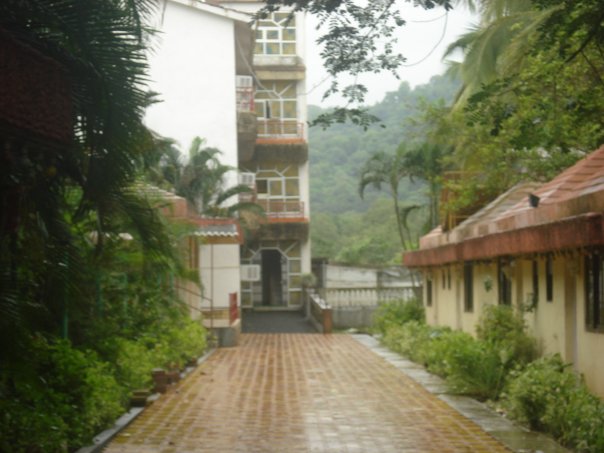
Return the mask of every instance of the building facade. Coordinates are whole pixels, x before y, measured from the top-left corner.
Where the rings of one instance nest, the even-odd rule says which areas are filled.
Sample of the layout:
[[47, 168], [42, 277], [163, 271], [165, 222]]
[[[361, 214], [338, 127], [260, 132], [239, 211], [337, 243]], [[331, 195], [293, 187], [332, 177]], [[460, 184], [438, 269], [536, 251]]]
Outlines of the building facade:
[[510, 305], [522, 311], [529, 330], [538, 340], [545, 354], [559, 354], [585, 377], [586, 383], [598, 396], [604, 396], [604, 341], [604, 146], [545, 184], [523, 184], [515, 187], [449, 231], [443, 231], [440, 227], [420, 239], [420, 250], [405, 255], [404, 264], [422, 270], [424, 286], [424, 301], [428, 323], [435, 325], [445, 325], [474, 334], [483, 306], [497, 304]]
[[[267, 218], [251, 233], [241, 251], [242, 277], [242, 307], [259, 309], [299, 309], [302, 304], [302, 276], [311, 272], [311, 256], [309, 234], [309, 175], [305, 64], [305, 15], [301, 13], [291, 14], [287, 11], [278, 11], [254, 23], [255, 39], [251, 84], [254, 88], [253, 107], [257, 124], [257, 135], [251, 152], [240, 152], [238, 165], [241, 174], [247, 175], [255, 190], [254, 200], [264, 208]], [[265, 3], [245, 1], [220, 1], [220, 5], [253, 14], [263, 7]]]
[[[164, 136], [176, 139], [185, 151], [195, 135], [205, 138], [205, 145], [221, 149], [220, 162], [236, 169], [223, 181], [227, 187], [242, 183], [250, 186], [254, 192], [241, 197], [241, 201], [253, 201], [264, 209], [266, 216], [247, 223], [246, 241], [240, 248], [237, 299], [243, 307], [259, 309], [296, 309], [302, 306], [302, 276], [311, 272], [309, 232], [309, 190], [304, 43], [305, 16], [301, 13], [276, 12], [257, 22], [253, 16], [264, 4], [259, 2], [235, 1], [192, 2], [183, 0], [166, 1], [155, 25], [160, 31], [150, 60], [151, 88], [160, 94], [161, 103], [150, 106], [146, 118], [148, 126]], [[210, 289], [225, 286], [216, 282], [204, 286], [204, 302], [219, 296], [208, 296]], [[201, 261], [213, 250], [203, 245], [207, 238], [201, 238], [199, 252]], [[202, 275], [202, 283], [210, 277]], [[214, 258], [218, 248], [213, 247]]]

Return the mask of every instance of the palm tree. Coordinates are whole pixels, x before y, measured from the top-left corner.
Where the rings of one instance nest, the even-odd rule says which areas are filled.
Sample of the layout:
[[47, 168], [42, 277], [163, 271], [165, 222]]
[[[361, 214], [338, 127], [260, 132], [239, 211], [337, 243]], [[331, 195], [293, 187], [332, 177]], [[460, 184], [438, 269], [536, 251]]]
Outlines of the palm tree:
[[449, 73], [462, 81], [463, 85], [457, 97], [455, 107], [462, 107], [471, 96], [486, 85], [502, 77], [509, 76], [520, 70], [525, 57], [532, 49], [543, 25], [562, 7], [558, 4], [544, 9], [536, 9], [532, 0], [492, 0], [482, 1], [478, 4], [472, 0], [460, 0], [459, 3], [464, 3], [480, 13], [480, 24], [472, 27], [470, 31], [449, 45], [444, 56], [448, 57], [460, 49], [465, 56], [462, 62], [449, 62], [450, 68]]
[[392, 199], [400, 242], [404, 251], [409, 250], [412, 246], [413, 241], [406, 220], [406, 218], [411, 208], [405, 208], [401, 209], [399, 197], [399, 189], [401, 181], [410, 175], [405, 162], [405, 149], [400, 146], [395, 154], [391, 154], [381, 151], [375, 152], [364, 164], [360, 172], [359, 194], [362, 199], [366, 189], [369, 185], [378, 190], [385, 190]]
[[85, 236], [92, 229], [97, 231], [96, 255], [100, 257], [107, 234], [128, 231], [136, 236], [151, 262], [168, 264], [162, 257], [170, 256], [171, 245], [154, 210], [139, 196], [133, 186], [141, 157], [148, 151], [148, 132], [142, 122], [143, 113], [150, 100], [146, 90], [146, 41], [149, 34], [144, 24], [156, 6], [154, 0], [131, 0], [124, 2], [101, 0], [82, 1], [78, 0], [6, 0], [0, 3], [0, 31], [58, 64], [70, 82], [72, 135], [69, 146], [56, 146], [44, 140], [26, 140], [25, 146], [17, 145], [10, 132], [2, 131], [4, 157], [13, 164], [0, 166], [0, 199], [8, 204], [7, 211], [16, 211], [11, 229], [0, 237], [0, 319], [11, 329], [19, 322], [11, 322], [33, 307], [44, 307], [47, 319], [35, 328], [54, 330], [61, 321], [59, 313], [87, 303], [90, 264]]
[[403, 162], [411, 180], [417, 179], [425, 181], [428, 185], [428, 212], [427, 231], [437, 226], [439, 222], [439, 207], [440, 181], [444, 168], [443, 159], [451, 151], [440, 145], [424, 143], [423, 144], [409, 148], [404, 144], [399, 145], [403, 154]]
[[164, 179], [171, 183], [177, 194], [184, 197], [199, 215], [214, 217], [232, 217], [240, 212], [250, 212], [262, 215], [263, 211], [261, 207], [255, 203], [247, 201], [240, 201], [226, 205], [224, 204], [233, 197], [243, 194], [253, 192], [249, 186], [240, 184], [230, 187], [225, 186], [227, 174], [237, 169], [221, 163], [219, 158], [221, 153], [218, 149], [204, 146], [205, 142], [201, 137], [195, 137], [192, 141], [189, 148], [189, 159], [187, 163], [183, 164], [177, 149], [171, 146], [166, 148], [166, 152], [158, 162], [159, 170], [163, 175]]

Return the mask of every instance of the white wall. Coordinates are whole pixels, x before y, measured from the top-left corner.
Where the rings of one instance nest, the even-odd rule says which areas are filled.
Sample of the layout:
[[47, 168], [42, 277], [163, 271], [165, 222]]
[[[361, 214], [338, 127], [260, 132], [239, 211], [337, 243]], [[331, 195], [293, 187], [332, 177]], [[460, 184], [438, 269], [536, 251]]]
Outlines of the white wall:
[[[157, 16], [155, 26], [161, 31], [154, 44], [154, 51], [150, 57], [150, 67], [151, 89], [159, 93], [163, 101], [148, 108], [145, 120], [146, 124], [161, 135], [175, 139], [179, 142], [181, 150], [186, 154], [192, 139], [196, 136], [205, 137], [207, 145], [222, 150], [221, 163], [237, 167], [237, 137], [235, 67], [234, 20], [168, 1], [162, 18]], [[234, 171], [228, 178], [227, 185], [237, 184]]]
[[229, 307], [229, 293], [237, 293], [239, 302], [241, 300], [240, 283], [239, 244], [206, 244], [201, 246], [200, 251], [200, 273], [203, 290], [203, 296], [202, 307], [207, 310], [213, 305], [213, 309], [223, 309]]

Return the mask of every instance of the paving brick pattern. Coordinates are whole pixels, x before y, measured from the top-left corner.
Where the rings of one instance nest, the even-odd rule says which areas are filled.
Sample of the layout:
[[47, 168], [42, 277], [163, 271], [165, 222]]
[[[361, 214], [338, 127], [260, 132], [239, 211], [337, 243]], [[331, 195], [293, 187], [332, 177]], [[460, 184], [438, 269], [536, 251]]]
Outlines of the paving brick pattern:
[[260, 452], [509, 452], [506, 448], [471, 421], [455, 411], [366, 347], [347, 335], [279, 334], [243, 334], [240, 347], [218, 350], [189, 376], [148, 408], [105, 449], [106, 453]]

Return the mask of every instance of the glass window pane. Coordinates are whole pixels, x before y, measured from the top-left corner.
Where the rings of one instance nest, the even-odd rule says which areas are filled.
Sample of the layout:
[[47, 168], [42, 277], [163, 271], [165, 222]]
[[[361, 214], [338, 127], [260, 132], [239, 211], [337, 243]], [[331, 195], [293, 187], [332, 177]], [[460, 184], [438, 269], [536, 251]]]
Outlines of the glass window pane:
[[267, 43], [266, 46], [266, 54], [271, 55], [275, 55], [280, 53], [280, 45], [277, 43]]
[[282, 92], [282, 97], [285, 98], [292, 99], [296, 99], [297, 93], [296, 87], [296, 83], [289, 83]]
[[290, 165], [282, 171], [284, 176], [293, 177], [297, 177], [298, 175], [298, 169], [297, 165]]
[[262, 20], [258, 22], [258, 26], [261, 27], [274, 27], [275, 25], [275, 23], [273, 21], [269, 20]]
[[297, 274], [301, 273], [301, 264], [300, 260], [294, 260], [290, 259], [289, 262], [289, 272], [293, 274]]
[[283, 29], [283, 41], [295, 41], [296, 39], [296, 30], [293, 28], [285, 28], [287, 29]]
[[266, 194], [268, 189], [267, 190], [268, 185], [267, 184], [267, 180], [260, 180], [256, 179], [256, 189], [257, 193], [262, 194]]
[[295, 101], [283, 101], [283, 118], [297, 118], [297, 114], [296, 110], [297, 102]]
[[281, 180], [270, 180], [269, 183], [269, 195], [272, 196], [282, 196], [283, 194], [283, 185]]
[[258, 55], [260, 54], [264, 54], [264, 50], [263, 45], [262, 43], [256, 43], [255, 46], [254, 53]]
[[295, 55], [296, 53], [296, 48], [295, 43], [283, 43], [283, 55]]
[[274, 91], [280, 95], [288, 88], [289, 84], [288, 82], [282, 81], [277, 81], [273, 83], [273, 85]]
[[286, 196], [299, 196], [299, 183], [298, 179], [286, 179], [285, 184]]
[[257, 116], [263, 118], [265, 118], [265, 106], [264, 102], [260, 101], [256, 101], [255, 104], [255, 111]]
[[292, 275], [294, 276], [290, 276], [289, 283], [290, 289], [294, 289], [301, 288], [301, 277], [298, 275]]
[[277, 30], [267, 30], [266, 32], [268, 41], [269, 40], [279, 40], [279, 31]]
[[262, 40], [264, 36], [264, 31], [262, 30], [256, 30], [256, 39], [258, 40]]
[[270, 105], [270, 112], [271, 118], [280, 118], [282, 117], [281, 106], [281, 102], [279, 101], [269, 101]]
[[297, 244], [289, 250], [287, 254], [289, 258], [290, 257], [300, 257], [300, 248], [299, 244]]

